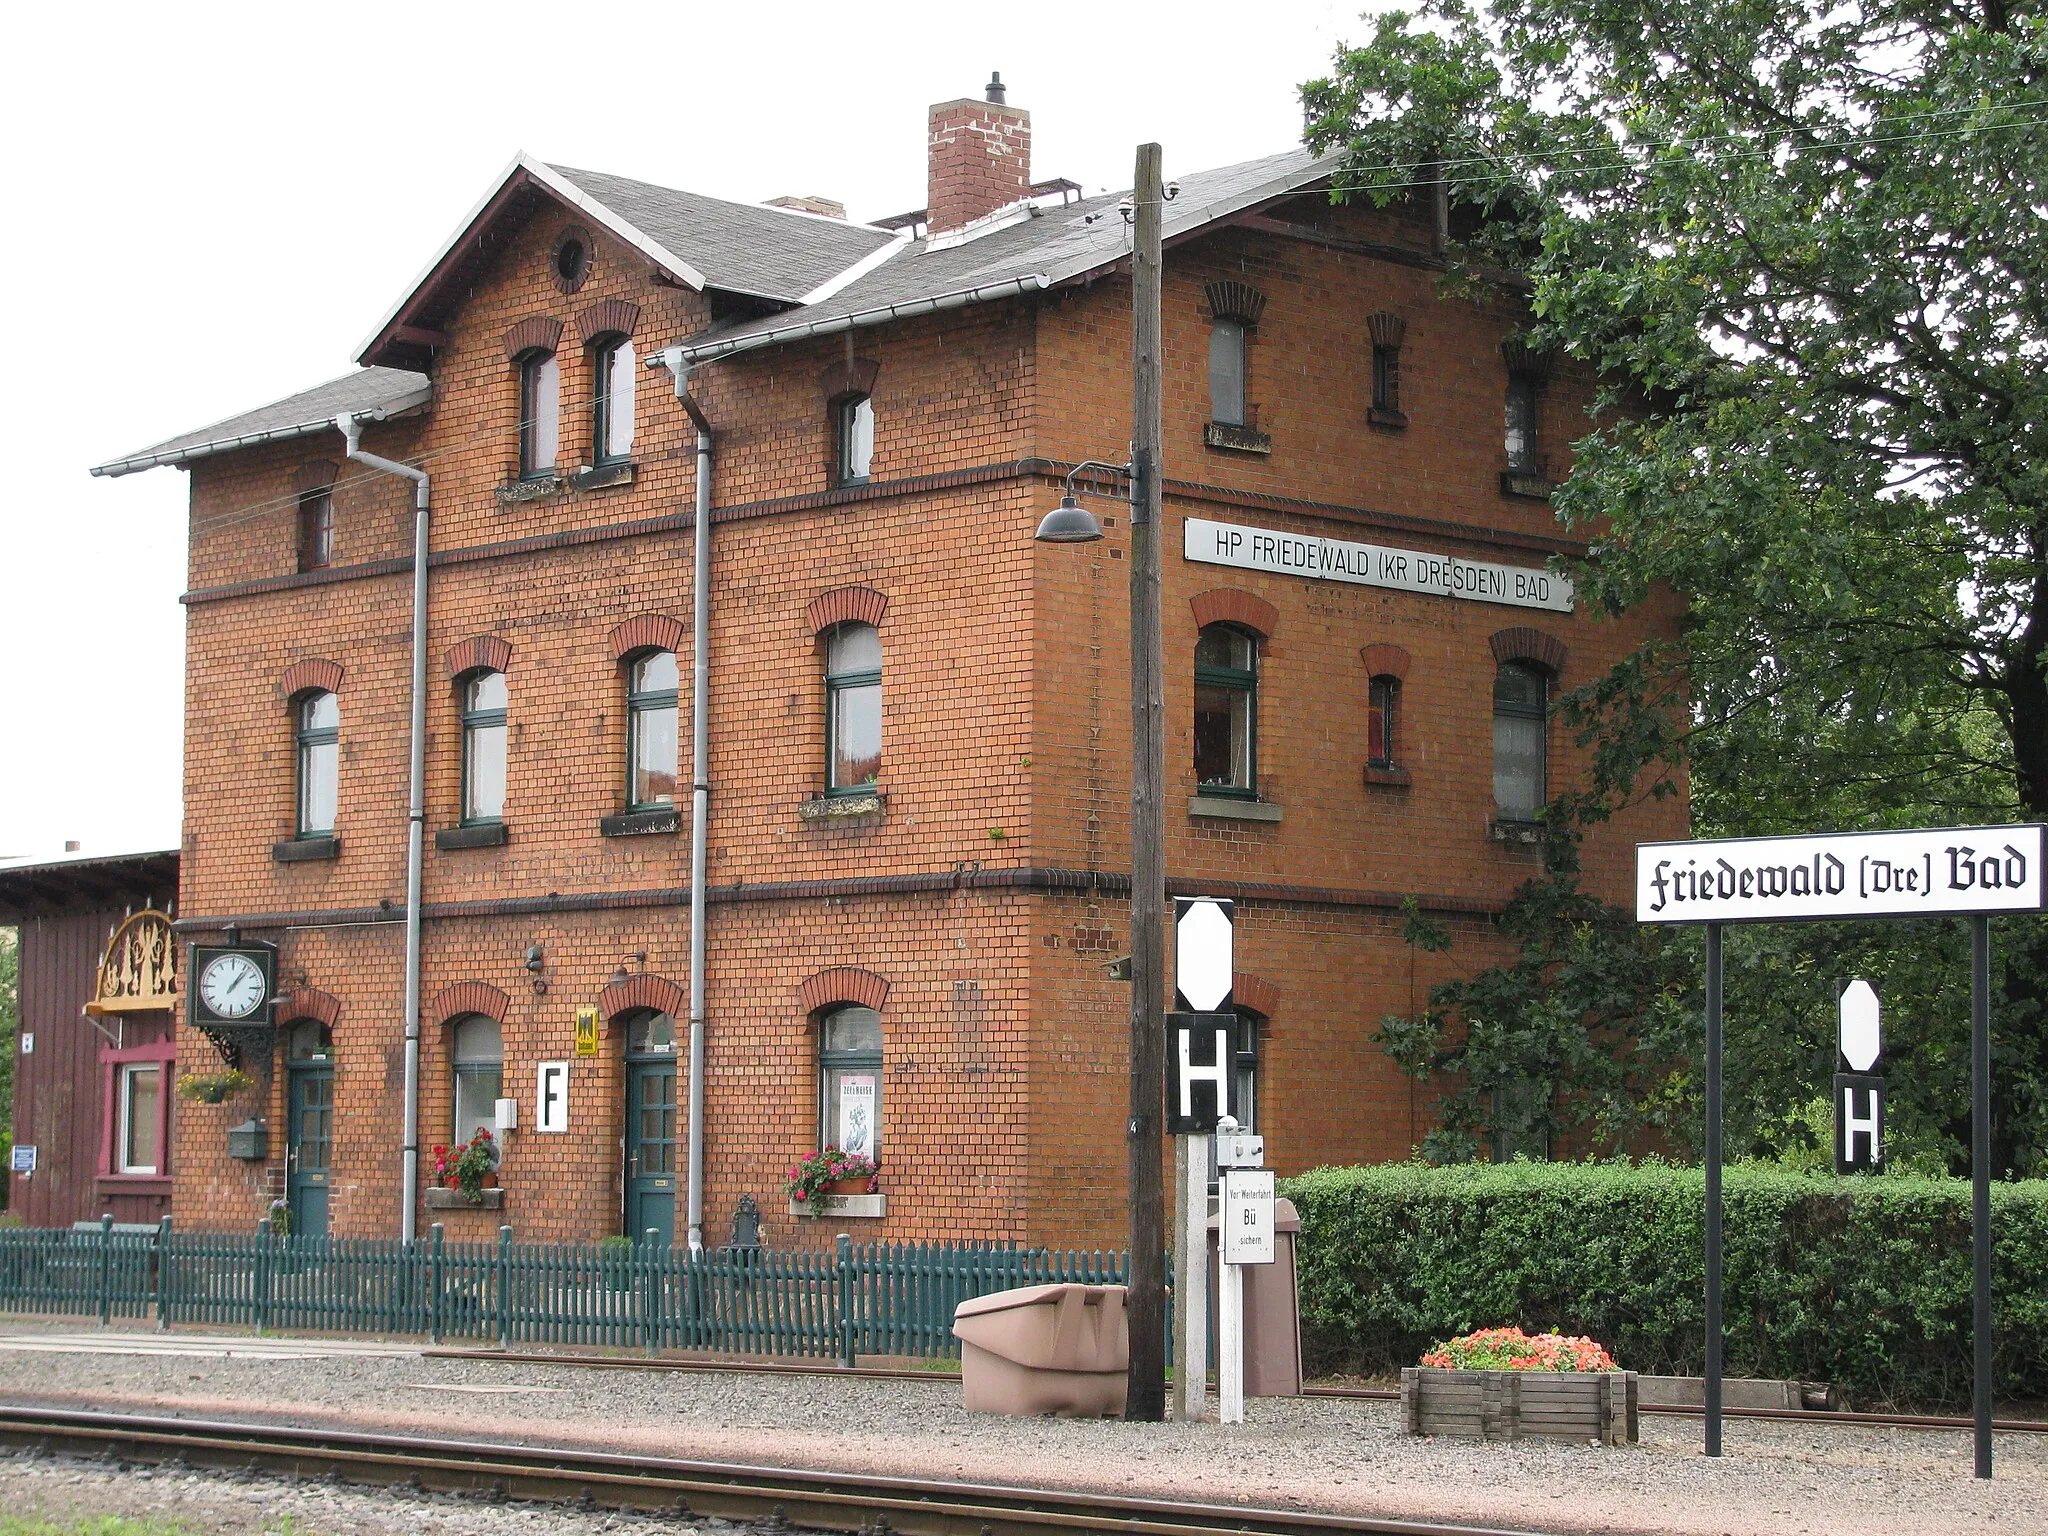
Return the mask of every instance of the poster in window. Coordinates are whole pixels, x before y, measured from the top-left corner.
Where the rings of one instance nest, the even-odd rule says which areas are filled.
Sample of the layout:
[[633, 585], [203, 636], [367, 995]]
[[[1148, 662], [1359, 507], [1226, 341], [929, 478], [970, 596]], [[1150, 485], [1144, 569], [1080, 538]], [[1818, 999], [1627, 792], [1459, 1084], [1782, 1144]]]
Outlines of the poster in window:
[[838, 1147], [846, 1154], [874, 1157], [876, 1137], [877, 1078], [870, 1074], [843, 1074], [839, 1084], [839, 1106]]

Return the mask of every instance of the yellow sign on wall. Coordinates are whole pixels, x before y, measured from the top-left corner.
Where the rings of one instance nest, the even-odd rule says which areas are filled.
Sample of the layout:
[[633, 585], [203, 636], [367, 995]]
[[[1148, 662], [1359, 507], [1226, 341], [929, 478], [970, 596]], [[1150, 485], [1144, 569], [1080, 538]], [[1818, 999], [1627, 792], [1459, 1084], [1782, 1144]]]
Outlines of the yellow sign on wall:
[[584, 1007], [577, 1010], [574, 1054], [578, 1057], [596, 1057], [599, 1053], [599, 1013], [596, 1007]]

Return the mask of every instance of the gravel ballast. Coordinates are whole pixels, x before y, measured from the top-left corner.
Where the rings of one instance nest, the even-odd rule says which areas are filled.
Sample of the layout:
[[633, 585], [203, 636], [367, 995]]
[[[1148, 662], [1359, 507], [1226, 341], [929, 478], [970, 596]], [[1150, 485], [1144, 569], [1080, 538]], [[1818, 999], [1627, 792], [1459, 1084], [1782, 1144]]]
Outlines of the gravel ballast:
[[[2001, 1434], [1994, 1482], [1972, 1479], [1969, 1436], [1959, 1432], [1731, 1420], [1720, 1461], [1701, 1456], [1698, 1419], [1645, 1414], [1642, 1445], [1614, 1450], [1548, 1441], [1499, 1444], [1417, 1439], [1401, 1433], [1393, 1403], [1334, 1399], [1251, 1399], [1245, 1426], [998, 1418], [964, 1413], [957, 1382], [742, 1373], [648, 1372], [353, 1353], [305, 1358], [46, 1352], [69, 1329], [8, 1323], [10, 1338], [40, 1336], [45, 1349], [23, 1354], [0, 1340], [0, 1398], [206, 1417], [352, 1425], [430, 1435], [568, 1445], [650, 1454], [1567, 1531], [1676, 1533], [1680, 1536], [2048, 1533], [2048, 1435]], [[22, 1479], [44, 1476], [34, 1463], [0, 1462], [0, 1494], [16, 1507]], [[332, 1523], [309, 1507], [301, 1529], [380, 1530]], [[177, 1333], [175, 1341], [212, 1344], [204, 1335]], [[162, 1335], [130, 1336], [144, 1350]]]

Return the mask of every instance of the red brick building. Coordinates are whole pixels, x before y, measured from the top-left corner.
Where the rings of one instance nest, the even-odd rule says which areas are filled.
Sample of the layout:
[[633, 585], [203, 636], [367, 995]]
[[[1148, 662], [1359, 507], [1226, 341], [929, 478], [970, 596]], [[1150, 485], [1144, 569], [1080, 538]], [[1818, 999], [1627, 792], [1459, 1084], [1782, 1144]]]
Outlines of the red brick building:
[[[176, 1131], [180, 1221], [249, 1221], [317, 1156], [325, 1183], [301, 1223], [385, 1235], [400, 1227], [413, 487], [348, 458], [337, 415], [360, 416], [364, 449], [431, 477], [418, 1090], [422, 1154], [517, 1100], [490, 1209], [424, 1212], [456, 1234], [568, 1239], [685, 1226], [693, 544], [700, 413], [711, 445], [703, 1165], [705, 1241], [719, 1243], [743, 1194], [759, 1202], [771, 1243], [817, 1239], [779, 1189], [796, 1157], [878, 1126], [879, 1194], [832, 1216], [864, 1236], [1114, 1243], [1122, 1234], [1126, 988], [1108, 968], [1127, 949], [1128, 649], [1123, 508], [1098, 498], [1109, 536], [1085, 548], [1032, 541], [1073, 464], [1128, 457], [1130, 380], [1129, 231], [1113, 197], [1031, 180], [1028, 113], [973, 99], [931, 109], [929, 208], [869, 227], [805, 206], [746, 206], [522, 159], [509, 168], [335, 382], [100, 467], [100, 474], [179, 464], [192, 474], [182, 931], [213, 943], [228, 926], [281, 947], [268, 1161], [229, 1159], [217, 1115], [182, 1107]], [[1399, 940], [1404, 895], [1459, 927], [1458, 965], [1485, 951], [1488, 918], [1538, 866], [1531, 813], [1582, 766], [1543, 709], [1555, 689], [1593, 676], [1676, 610], [1610, 622], [1576, 611], [1545, 559], [1568, 548], [1545, 497], [1582, 425], [1591, 382], [1517, 344], [1518, 313], [1439, 296], [1433, 224], [1422, 210], [1330, 206], [1327, 163], [1297, 151], [1181, 179], [1166, 217], [1166, 621], [1170, 889], [1238, 897], [1237, 992], [1257, 1123], [1280, 1170], [1409, 1153], [1427, 1104], [1368, 1038], [1439, 976]], [[1629, 812], [1589, 841], [1588, 879], [1619, 897], [1633, 840], [1683, 834], [1681, 805]], [[567, 1063], [563, 1128], [540, 1129], [545, 1072]]]

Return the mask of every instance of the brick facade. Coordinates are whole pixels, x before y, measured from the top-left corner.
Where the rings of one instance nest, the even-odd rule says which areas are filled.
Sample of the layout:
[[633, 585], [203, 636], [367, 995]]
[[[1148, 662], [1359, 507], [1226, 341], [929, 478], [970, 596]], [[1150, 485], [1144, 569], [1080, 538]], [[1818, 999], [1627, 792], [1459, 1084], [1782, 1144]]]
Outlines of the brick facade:
[[[1129, 287], [1117, 277], [875, 327], [860, 336], [789, 344], [699, 369], [692, 387], [715, 428], [706, 1172], [706, 1240], [722, 1242], [742, 1193], [758, 1200], [771, 1244], [826, 1242], [832, 1226], [789, 1215], [779, 1184], [789, 1162], [818, 1146], [818, 1012], [851, 1001], [881, 1011], [884, 1219], [858, 1223], [862, 1238], [997, 1238], [1090, 1245], [1122, 1241], [1126, 989], [1106, 968], [1128, 949], [1128, 526], [1107, 500], [1102, 543], [1043, 547], [1030, 538], [1073, 461], [1124, 458], [1129, 437]], [[1620, 619], [1527, 610], [1185, 562], [1179, 528], [1189, 516], [1534, 566], [1566, 545], [1545, 502], [1501, 490], [1505, 338], [1521, 317], [1437, 294], [1426, 225], [1398, 210], [1330, 209], [1316, 193], [1263, 227], [1221, 227], [1173, 248], [1166, 263], [1166, 627], [1170, 886], [1239, 896], [1240, 999], [1260, 1017], [1259, 1124], [1278, 1168], [1405, 1156], [1426, 1129], [1429, 1098], [1368, 1042], [1374, 1023], [1495, 950], [1487, 919], [1539, 865], [1533, 850], [1492, 840], [1492, 676], [1506, 653], [1591, 677], [1678, 610], [1664, 599]], [[627, 809], [625, 660], [655, 646], [679, 653], [686, 784], [695, 428], [667, 390], [642, 381], [629, 478], [517, 498], [518, 355], [545, 345], [561, 360], [563, 470], [592, 463], [593, 341], [629, 331], [644, 352], [709, 324], [707, 301], [584, 224], [588, 269], [567, 296], [553, 258], [577, 219], [545, 203], [503, 238], [435, 355], [431, 412], [367, 428], [370, 452], [426, 462], [433, 476], [427, 829], [456, 827], [461, 805], [460, 677], [486, 665], [507, 677], [510, 765], [502, 844], [426, 853], [421, 1146], [452, 1134], [450, 1019], [480, 1012], [502, 1021], [505, 1093], [531, 1104], [537, 1062], [571, 1058], [577, 1009], [600, 1008], [600, 1054], [573, 1059], [568, 1131], [508, 1137], [504, 1211], [435, 1213], [451, 1235], [585, 1240], [622, 1228], [625, 1029], [637, 1008], [681, 1013], [688, 966], [688, 830], [606, 836], [599, 823]], [[281, 944], [284, 985], [333, 1034], [338, 1113], [328, 1220], [335, 1233], [390, 1235], [398, 1223], [411, 488], [348, 463], [334, 476], [335, 566], [296, 576], [295, 490], [342, 456], [335, 435], [223, 453], [193, 464], [182, 909], [188, 933], [228, 924]], [[1232, 622], [1260, 635], [1258, 794], [1280, 821], [1192, 817], [1192, 656], [1203, 623]], [[844, 819], [803, 814], [826, 787], [824, 632], [851, 618], [877, 626], [883, 649], [882, 810]], [[178, 1105], [181, 1222], [249, 1222], [283, 1185], [285, 1071], [271, 1072], [269, 1163], [228, 1161], [220, 1110]], [[331, 675], [341, 704], [340, 858], [281, 864], [270, 847], [293, 832], [295, 755], [287, 695]], [[1219, 302], [1240, 311], [1256, 296], [1246, 391], [1270, 454], [1207, 447], [1207, 328]], [[1619, 898], [1638, 837], [1683, 835], [1682, 803], [1632, 808], [1588, 840], [1588, 882]], [[875, 402], [875, 452], [868, 484], [836, 488], [829, 399], [856, 387]], [[1371, 676], [1402, 679], [1401, 784], [1361, 782]], [[1555, 365], [1539, 398], [1552, 477], [1592, 398], [1591, 381]], [[1405, 428], [1370, 424], [1372, 347], [1397, 317]], [[1015, 200], [1008, 182], [953, 188], [934, 149], [932, 227]], [[1400, 901], [1410, 893], [1457, 931], [1450, 955], [1417, 955], [1400, 941]], [[1551, 728], [1552, 785], [1581, 772], [1586, 755]], [[1024, 116], [967, 101], [956, 117]], [[181, 1063], [208, 1051], [181, 1030]]]

